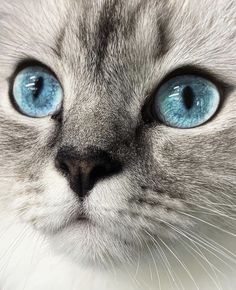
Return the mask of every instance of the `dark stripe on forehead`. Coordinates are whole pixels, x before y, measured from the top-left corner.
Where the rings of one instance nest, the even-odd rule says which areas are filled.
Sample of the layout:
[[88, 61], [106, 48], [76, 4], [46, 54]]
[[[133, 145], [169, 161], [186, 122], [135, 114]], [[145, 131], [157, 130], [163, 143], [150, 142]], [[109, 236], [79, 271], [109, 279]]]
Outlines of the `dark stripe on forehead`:
[[[105, 62], [109, 67], [109, 60], [113, 63], [119, 60], [125, 61], [125, 55], [132, 54], [132, 50], [136, 51], [140, 48], [140, 56], [145, 50], [152, 53], [151, 57], [156, 61], [161, 57], [169, 50], [170, 42], [168, 34], [168, 20], [170, 17], [170, 12], [167, 4], [163, 1], [149, 0], [150, 1], [139, 0], [132, 2], [124, 0], [105, 0], [100, 4], [88, 1], [84, 2], [81, 6], [74, 5], [71, 9], [71, 19], [69, 16], [66, 27], [61, 32], [57, 40], [57, 54], [60, 58], [63, 54], [63, 44], [68, 30], [70, 35], [76, 36], [67, 40], [72, 41], [71, 45], [75, 52], [78, 47], [82, 49], [79, 53], [84, 53], [89, 70], [93, 75], [97, 76], [97, 74], [102, 72], [105, 67]], [[137, 47], [135, 47], [136, 36], [149, 42], [139, 42]], [[144, 19], [147, 24], [144, 29], [140, 24]], [[69, 60], [70, 51], [67, 49], [67, 60]], [[150, 37], [145, 37], [145, 34], [149, 34]], [[73, 65], [76, 65], [73, 60]]]
[[106, 0], [103, 6], [101, 11], [100, 11], [96, 29], [94, 35], [95, 39], [93, 50], [96, 56], [96, 71], [100, 70], [103, 61], [107, 54], [107, 49], [110, 42], [117, 43], [117, 34], [119, 27], [121, 23], [121, 12], [120, 14], [121, 9], [120, 4], [121, 6], [121, 1], [117, 0], [112, 1], [110, 0]]
[[134, 35], [137, 21], [140, 16], [142, 9], [143, 6], [145, 5], [146, 1], [143, 1], [139, 3], [131, 10], [127, 11], [126, 19], [126, 23], [124, 23], [124, 37], [128, 38], [127, 39], [132, 35]]
[[169, 34], [168, 24], [166, 20], [162, 21], [158, 21], [160, 22], [157, 24], [157, 33], [158, 37], [157, 46], [158, 49], [155, 50], [153, 54], [154, 60], [156, 61], [162, 57], [169, 51], [171, 42]]
[[63, 43], [65, 35], [66, 27], [65, 25], [62, 30], [61, 30], [59, 35], [56, 41], [56, 47], [54, 51], [55, 51], [56, 55], [60, 58], [62, 58], [63, 48]]

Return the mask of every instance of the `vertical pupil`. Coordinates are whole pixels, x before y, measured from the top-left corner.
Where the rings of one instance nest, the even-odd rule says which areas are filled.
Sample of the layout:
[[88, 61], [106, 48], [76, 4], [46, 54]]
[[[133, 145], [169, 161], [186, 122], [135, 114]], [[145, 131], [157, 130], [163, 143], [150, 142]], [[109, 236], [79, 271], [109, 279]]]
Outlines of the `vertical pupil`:
[[34, 100], [35, 99], [37, 99], [42, 89], [44, 84], [44, 80], [43, 77], [36, 77], [34, 76], [30, 78], [30, 83], [27, 85], [32, 92]]
[[183, 90], [182, 95], [185, 107], [189, 110], [190, 109], [193, 107], [195, 96], [194, 92], [190, 86], [186, 86]]

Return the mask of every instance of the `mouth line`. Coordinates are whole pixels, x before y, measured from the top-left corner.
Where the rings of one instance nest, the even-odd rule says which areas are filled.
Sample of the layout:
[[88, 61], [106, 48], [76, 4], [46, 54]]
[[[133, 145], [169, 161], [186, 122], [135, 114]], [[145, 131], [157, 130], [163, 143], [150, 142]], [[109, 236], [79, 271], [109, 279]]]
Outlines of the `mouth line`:
[[80, 216], [76, 218], [75, 221], [76, 222], [83, 223], [87, 222], [85, 223], [90, 222], [92, 221], [88, 218], [89, 217], [84, 216]]
[[[67, 227], [73, 226], [81, 228], [82, 230], [91, 231], [96, 230], [96, 233], [98, 230], [101, 234], [103, 233], [110, 236], [111, 239], [118, 240], [118, 241], [123, 243], [127, 246], [132, 246], [136, 243], [132, 243], [134, 242], [127, 239], [125, 239], [118, 231], [117, 233], [113, 231], [107, 230], [107, 228], [103, 225], [100, 224], [96, 222], [85, 214], [80, 214], [72, 221], [60, 230], [64, 231]], [[90, 234], [93, 234], [93, 232], [90, 232]]]

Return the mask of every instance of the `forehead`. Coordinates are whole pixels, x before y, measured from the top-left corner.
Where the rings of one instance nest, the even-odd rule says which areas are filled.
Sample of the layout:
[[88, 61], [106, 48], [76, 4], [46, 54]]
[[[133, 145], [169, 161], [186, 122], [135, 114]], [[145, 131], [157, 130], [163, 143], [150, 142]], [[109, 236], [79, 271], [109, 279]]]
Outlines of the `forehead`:
[[88, 53], [94, 58], [94, 63], [99, 69], [108, 54], [128, 54], [132, 47], [133, 52], [139, 48], [145, 47], [152, 51], [155, 56], [162, 54], [165, 50], [165, 39], [166, 20], [161, 15], [167, 14], [168, 9], [165, 2], [159, 1], [100, 1], [96, 2], [92, 1], [74, 3], [68, 11], [69, 18], [61, 32], [58, 43], [58, 52], [61, 55], [65, 49], [68, 56], [67, 42], [72, 42], [78, 49]]
[[[71, 89], [77, 84], [79, 79], [85, 83], [90, 84], [96, 81], [102, 84], [108, 83], [111, 76], [116, 79], [111, 90], [122, 89], [121, 84], [128, 83], [133, 87], [146, 83], [148, 87], [155, 85], [166, 74], [177, 67], [190, 64], [194, 64], [206, 67], [227, 76], [233, 80], [235, 72], [235, 42], [235, 24], [236, 6], [234, 0], [216, 0], [212, 6], [212, 0], [152, 0], [148, 1], [138, 0], [104, 0], [94, 1], [90, 0], [72, 1], [58, 0], [46, 1], [24, 0], [20, 1], [14, 0], [9, 4], [7, 0], [3, 0], [0, 10], [1, 17], [0, 46], [0, 52], [8, 62], [2, 63], [10, 63], [20, 58], [34, 58], [53, 68], [62, 79], [71, 79], [71, 83], [67, 82]], [[7, 38], [10, 44], [5, 44]], [[3, 53], [7, 50], [9, 54]]]
[[[227, 52], [231, 51], [231, 43], [235, 44], [235, 31], [236, 5], [234, 0], [216, 0], [212, 6], [212, 0], [152, 0], [148, 1], [138, 0], [82, 0], [76, 1], [54, 0], [50, 1], [44, 0], [39, 1], [31, 0], [13, 1], [2, 0], [0, 10], [1, 31], [0, 36], [11, 38], [15, 38], [15, 46], [19, 40], [34, 50], [37, 44], [41, 48], [51, 46], [56, 54], [61, 55], [64, 51], [68, 55], [78, 49], [77, 54], [83, 49], [91, 50], [94, 56], [101, 55], [93, 61], [99, 66], [107, 53], [116, 50], [124, 53], [125, 48], [133, 48], [133, 57], [137, 57], [135, 51], [144, 49], [147, 53], [151, 51], [157, 56], [161, 56], [169, 49], [184, 49], [184, 53], [194, 53], [194, 47], [202, 56], [202, 47], [207, 52], [206, 47], [212, 48], [224, 49], [222, 40], [227, 41], [229, 48]], [[25, 47], [17, 47], [20, 51]]]
[[[36, 44], [41, 48], [51, 46], [54, 52], [60, 56], [64, 52], [73, 52], [78, 48], [77, 55], [83, 49], [93, 51], [95, 57], [99, 53], [101, 57], [96, 60], [96, 64], [100, 65], [108, 51], [114, 52], [115, 48], [121, 53], [126, 48], [132, 47], [133, 51], [145, 49], [146, 53], [150, 51], [161, 57], [168, 49], [184, 49], [184, 53], [194, 53], [194, 48], [200, 50], [199, 55], [207, 47], [212, 49], [218, 47], [218, 51], [224, 49], [226, 43], [222, 43], [222, 40], [227, 41], [228, 50], [224, 52], [230, 52], [232, 47], [231, 43], [235, 44], [235, 31], [236, 5], [234, 0], [216, 0], [212, 6], [212, 0], [152, 0], [148, 1], [136, 0], [82, 0], [76, 1], [54, 0], [50, 1], [44, 0], [39, 1], [31, 0], [13, 1], [2, 0], [0, 10], [1, 31], [0, 36], [15, 39], [15, 46], [20, 39], [25, 46], [18, 46], [19, 52], [28, 46], [35, 50]], [[4, 43], [0, 45], [4, 48]], [[184, 48], [184, 44], [189, 46]], [[133, 57], [137, 57], [134, 52]]]
[[233, 69], [234, 49], [236, 43], [234, 19], [236, 14], [236, 6], [232, 0], [221, 1], [217, 0], [212, 7], [212, 1], [183, 0], [177, 1], [172, 0], [166, 1], [156, 0], [144, 1], [140, 0], [114, 1], [107, 1], [81, 1], [71, 4], [67, 11], [67, 20], [57, 39], [57, 50], [59, 57], [80, 75], [89, 79], [89, 81], [98, 80], [100, 75], [102, 84], [110, 77], [116, 77], [116, 82], [120, 85], [130, 81], [136, 87], [148, 80], [147, 87], [155, 85], [162, 77], [175, 68], [191, 64], [203, 67], [230, 78], [234, 79], [227, 71], [229, 67]]

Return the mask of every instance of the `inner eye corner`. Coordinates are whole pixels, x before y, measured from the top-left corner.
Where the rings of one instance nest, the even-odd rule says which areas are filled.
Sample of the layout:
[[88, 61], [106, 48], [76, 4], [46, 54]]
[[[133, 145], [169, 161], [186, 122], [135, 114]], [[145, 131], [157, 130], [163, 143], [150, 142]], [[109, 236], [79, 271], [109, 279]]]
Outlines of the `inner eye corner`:
[[55, 114], [51, 115], [51, 119], [59, 123], [62, 123], [63, 117], [63, 112], [62, 114], [63, 108], [63, 104], [60, 109]]
[[155, 98], [155, 93], [153, 92], [149, 94], [146, 97], [144, 104], [142, 105], [141, 112], [142, 119], [144, 123], [149, 124], [154, 122], [155, 120], [156, 122], [156, 115], [154, 110]]

